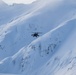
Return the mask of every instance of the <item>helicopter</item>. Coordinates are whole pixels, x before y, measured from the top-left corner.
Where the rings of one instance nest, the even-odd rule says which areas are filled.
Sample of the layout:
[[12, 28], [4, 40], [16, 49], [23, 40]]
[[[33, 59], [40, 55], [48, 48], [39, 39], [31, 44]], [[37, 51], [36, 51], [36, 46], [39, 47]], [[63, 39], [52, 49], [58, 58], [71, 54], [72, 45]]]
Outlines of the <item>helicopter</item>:
[[38, 35], [42, 33], [40, 32], [32, 32], [34, 33], [30, 36], [37, 37], [41, 36], [40, 35]]

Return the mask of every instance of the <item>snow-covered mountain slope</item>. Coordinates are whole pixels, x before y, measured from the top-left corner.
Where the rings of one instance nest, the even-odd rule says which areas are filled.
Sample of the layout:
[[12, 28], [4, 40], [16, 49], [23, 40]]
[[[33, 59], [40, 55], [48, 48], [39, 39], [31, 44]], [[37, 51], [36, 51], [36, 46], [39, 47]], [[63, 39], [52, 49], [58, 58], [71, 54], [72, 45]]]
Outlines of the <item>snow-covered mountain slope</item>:
[[74, 24], [75, 23], [74, 29], [72, 31], [69, 37], [61, 46], [58, 50], [52, 57], [48, 62], [47, 61], [45, 65], [44, 63], [44, 66], [43, 66], [33, 74], [31, 75], [75, 75], [76, 73], [75, 69], [76, 71], [76, 49], [75, 51], [76, 47], [76, 39], [75, 41], [76, 37], [76, 19], [75, 22], [73, 21]]
[[18, 74], [3, 74], [1, 73], [0, 75], [20, 75]]
[[[74, 37], [73, 36], [73, 31], [76, 36], [76, 34], [75, 34], [76, 26], [76, 19], [75, 19], [68, 21], [60, 25], [56, 28], [52, 30], [46, 34], [32, 42], [31, 44], [26, 47], [24, 47], [16, 54], [12, 57], [7, 58], [2, 61], [1, 60], [0, 67], [0, 72], [3, 73], [1, 72], [6, 73], [22, 73], [28, 75], [47, 75], [48, 72], [48, 74], [49, 75], [49, 73], [52, 74], [53, 67], [55, 70], [58, 64], [62, 65], [61, 64], [63, 63], [63, 67], [64, 66], [69, 64], [65, 64], [65, 62], [68, 63], [64, 60], [60, 62], [62, 63], [59, 63], [59, 59], [58, 61], [59, 57], [63, 56], [62, 57], [64, 56], [62, 55], [66, 56], [64, 54], [68, 52], [69, 51], [69, 47], [70, 46], [70, 47], [72, 47], [69, 40], [73, 38], [70, 37]], [[63, 47], [66, 46], [64, 49], [65, 49], [63, 52]], [[7, 71], [7, 66], [10, 68]], [[75, 36], [74, 38], [74, 42], [75, 40]], [[69, 43], [69, 45], [69, 46], [68, 45], [67, 42]], [[66, 49], [68, 49], [67, 52], [66, 51]], [[69, 58], [65, 58], [63, 59], [67, 59]], [[58, 66], [60, 69], [61, 67], [60, 65], [60, 67]], [[49, 71], [48, 69], [49, 66]], [[69, 39], [68, 41], [68, 37]], [[7, 65], [5, 64], [9, 64]], [[52, 66], [52, 70], [51, 68]], [[13, 67], [13, 71], [12, 69]], [[54, 71], [53, 72], [54, 74]]]
[[0, 63], [0, 73], [14, 74], [29, 75], [74, 75], [76, 74], [75, 70], [76, 68], [75, 63], [76, 65], [76, 58], [75, 53], [76, 53], [75, 49], [76, 45], [76, 39], [75, 41], [76, 35], [76, 4], [75, 0], [57, 0], [51, 1], [52, 0], [43, 1], [45, 0], [40, 0], [35, 3], [34, 4], [35, 7], [32, 7], [26, 14], [26, 12], [22, 14], [18, 17], [10, 22], [4, 24], [0, 26]]
[[[68, 2], [64, 3], [66, 2], [62, 0], [63, 1], [57, 0], [59, 1], [54, 0], [52, 3], [50, 0], [46, 1], [43, 2], [43, 0], [39, 0], [41, 1], [38, 1], [34, 3], [35, 7], [30, 10], [30, 12], [23, 14], [16, 19], [11, 21], [11, 22], [1, 26], [0, 29], [1, 33], [0, 31], [0, 59], [2, 59], [6, 57], [10, 56], [14, 54], [19, 50], [26, 45], [26, 46], [32, 42], [30, 41], [32, 41], [37, 38], [32, 36], [33, 35], [38, 34], [36, 35], [40, 36], [46, 33], [52, 29], [56, 27], [61, 23], [71, 18], [73, 17], [71, 16], [74, 16], [76, 11], [75, 6], [74, 4], [71, 4]], [[67, 3], [67, 5], [65, 4]]]
[[[10, 6], [6, 5], [2, 0], [0, 3], [2, 4], [0, 4], [3, 9], [0, 11], [0, 15], [1, 19], [0, 22], [4, 23], [4, 24], [0, 26], [0, 50], [1, 54], [0, 55], [0, 60], [2, 56], [3, 58], [10, 55], [14, 54], [16, 52], [15, 49], [14, 51], [15, 47], [14, 48], [14, 50], [12, 46], [17, 41], [18, 44], [18, 40], [21, 38], [19, 37], [19, 39], [16, 37], [20, 36], [22, 37], [21, 34], [24, 35], [24, 37], [23, 35], [23, 39], [25, 37], [25, 34], [22, 33], [24, 32], [22, 32], [21, 32], [21, 28], [20, 27], [22, 26], [18, 26], [18, 28], [16, 25], [13, 29], [13, 26], [17, 24], [15, 23], [17, 22], [18, 24], [17, 25], [19, 24], [18, 21], [19, 22], [20, 19], [20, 22], [23, 17], [24, 19], [24, 14], [27, 18], [26, 14], [31, 13], [29, 12], [33, 10], [32, 9], [36, 8], [34, 7], [36, 4], [37, 3], [33, 3], [29, 5], [18, 4], [14, 4]], [[11, 30], [13, 30], [9, 35], [9, 28], [11, 28]], [[9, 39], [13, 39], [12, 38], [14, 39], [13, 42], [9, 41]], [[24, 31], [25, 29], [25, 33], [27, 31], [26, 29], [28, 28], [26, 28], [22, 30]], [[3, 38], [8, 34], [8, 36], [5, 38], [7, 39]], [[17, 29], [18, 30], [20, 33], [17, 33]], [[17, 49], [19, 47], [18, 46], [16, 46], [17, 47], [16, 49], [19, 50]], [[22, 44], [20, 48], [19, 49], [21, 48], [23, 44]], [[32, 34], [35, 32], [30, 33]], [[29, 26], [31, 25], [27, 26], [30, 28]], [[23, 41], [25, 40], [21, 40]], [[6, 51], [7, 49], [7, 53]], [[7, 6], [4, 6], [5, 5]], [[22, 9], [19, 9], [20, 8]], [[5, 18], [2, 18], [3, 17]], [[6, 23], [7, 22], [9, 23]]]
[[17, 18], [24, 13], [29, 12], [32, 7], [34, 7], [34, 3], [30, 4], [31, 5], [27, 4], [26, 5], [24, 4], [18, 4], [8, 5], [1, 0], [0, 1], [0, 25], [2, 25], [12, 21], [13, 20]]
[[73, 25], [73, 29], [69, 31], [72, 31], [68, 33], [70, 33], [70, 34], [66, 40], [65, 38], [65, 40], [62, 44], [53, 55], [51, 58], [50, 56], [50, 58], [42, 67], [35, 71], [32, 75], [75, 75], [76, 74], [75, 70], [76, 68], [75, 64], [76, 64], [75, 56], [76, 58], [76, 49], [75, 51], [76, 47], [75, 49], [76, 45], [76, 40], [75, 42], [76, 36], [76, 32], [75, 34], [76, 30], [76, 20], [72, 21], [71, 20], [68, 24], [69, 27], [71, 23], [72, 27]]

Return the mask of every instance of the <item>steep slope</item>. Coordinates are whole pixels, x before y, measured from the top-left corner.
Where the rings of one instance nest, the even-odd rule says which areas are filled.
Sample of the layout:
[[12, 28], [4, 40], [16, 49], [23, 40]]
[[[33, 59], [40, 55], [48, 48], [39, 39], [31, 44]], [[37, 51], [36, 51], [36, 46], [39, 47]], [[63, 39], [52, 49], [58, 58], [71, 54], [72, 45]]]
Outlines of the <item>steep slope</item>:
[[22, 14], [28, 12], [33, 6], [34, 8], [34, 3], [29, 5], [29, 4], [24, 5], [26, 4], [18, 4], [8, 5], [1, 0], [0, 1], [0, 26], [7, 23], [12, 21], [13, 20], [17, 18]]
[[10, 75], [14, 73], [14, 74], [29, 75], [75, 75], [76, 73], [75, 71], [76, 67], [76, 29], [76, 4], [75, 0], [71, 1], [73, 0], [53, 0], [55, 1], [46, 0], [48, 1], [40, 0], [34, 4], [36, 7], [33, 8], [33, 5], [32, 8], [31, 9], [23, 14], [22, 14], [15, 19], [14, 19], [6, 24], [0, 26], [0, 64], [0, 73], [6, 73]]
[[[72, 18], [72, 16], [74, 16], [76, 12], [75, 5], [73, 4], [70, 5], [67, 1], [65, 4], [65, 1], [61, 0], [62, 1], [58, 0], [59, 1], [54, 0], [52, 3], [50, 0], [46, 1], [41, 0], [39, 1], [34, 4], [35, 6], [35, 8], [33, 8], [27, 13], [23, 14], [16, 19], [11, 21], [11, 22], [1, 26], [0, 29], [1, 33], [0, 31], [0, 59], [2, 59], [6, 57], [11, 56], [17, 52], [19, 50], [26, 45], [26, 46], [32, 42], [30, 41], [34, 41], [33, 40], [37, 38], [32, 36], [32, 35], [36, 35], [35, 34], [39, 36], [41, 36], [46, 33], [52, 29], [56, 27], [61, 23], [67, 20], [68, 19]], [[67, 6], [66, 4], [67, 2]]]
[[18, 74], [0, 74], [1, 75], [20, 75]]
[[32, 75], [75, 75], [76, 73], [75, 69], [76, 71], [76, 21], [75, 19], [72, 23], [73, 27], [74, 25], [73, 31], [72, 29], [70, 35], [66, 41], [65, 39], [65, 41], [60, 47], [56, 53], [52, 56], [52, 58], [47, 61], [45, 65], [44, 63], [44, 67], [43, 65], [39, 70], [35, 71]]
[[[69, 37], [76, 28], [76, 19], [72, 19], [74, 20], [67, 21], [60, 25], [56, 28], [52, 30], [46, 34], [34, 41], [29, 45], [27, 47], [23, 47], [18, 53], [11, 57], [7, 58], [2, 61], [1, 60], [0, 67], [0, 72], [3, 73], [1, 72], [6, 73], [22, 73], [28, 75], [41, 75], [39, 74], [44, 75], [42, 74], [47, 75], [48, 72], [48, 74], [49, 75], [49, 73], [52, 74], [52, 72], [51, 72], [55, 66], [53, 66], [58, 64], [57, 62], [56, 64], [57, 61], [54, 63], [54, 61], [50, 61], [50, 63], [48, 64], [49, 60], [53, 60], [54, 58], [54, 54], [55, 56], [57, 52], [58, 53], [58, 51], [62, 53], [59, 53], [61, 55], [66, 52], [62, 51], [62, 49], [59, 50], [61, 51], [58, 50], [61, 45], [64, 44], [65, 44], [65, 39], [66, 41], [68, 37], [69, 40]], [[7, 65], [5, 64], [10, 64], [8, 65], [9, 69], [7, 71]], [[50, 69], [50, 72], [48, 69], [49, 66], [50, 68], [52, 67], [52, 69]], [[55, 58], [56, 60], [58, 59], [56, 58]], [[51, 62], [51, 66], [50, 65]], [[48, 65], [46, 65], [47, 63]], [[12, 69], [13, 67], [13, 71]]]
[[1, 0], [0, 1], [0, 10], [1, 8], [2, 7], [7, 7], [7, 4]]

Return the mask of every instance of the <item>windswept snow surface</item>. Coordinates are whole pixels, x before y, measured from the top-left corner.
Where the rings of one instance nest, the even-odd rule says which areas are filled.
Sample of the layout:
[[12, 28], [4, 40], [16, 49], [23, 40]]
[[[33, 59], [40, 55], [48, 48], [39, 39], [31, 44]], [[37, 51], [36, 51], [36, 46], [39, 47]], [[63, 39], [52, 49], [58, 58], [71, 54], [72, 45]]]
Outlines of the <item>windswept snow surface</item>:
[[3, 74], [1, 73], [0, 75], [21, 75], [19, 74]]
[[[26, 47], [23, 48], [16, 54], [12, 57], [7, 58], [1, 61], [0, 67], [1, 67], [0, 70], [1, 72], [4, 72], [4, 73], [21, 73], [28, 75], [31, 73], [31, 75], [40, 75], [40, 74], [43, 75], [44, 74], [44, 75], [47, 75], [47, 73], [50, 73], [50, 74], [54, 73], [55, 70], [58, 68], [61, 68], [61, 66], [58, 66], [60, 64], [61, 65], [61, 64], [64, 64], [64, 66], [66, 67], [65, 65], [69, 65], [69, 64], [66, 64], [68, 61], [66, 62], [66, 61], [64, 62], [64, 59], [62, 63], [62, 59], [61, 59], [61, 56], [63, 58], [63, 55], [65, 60], [69, 60], [70, 61], [69, 58], [67, 58], [64, 54], [66, 54], [67, 55], [67, 53], [70, 51], [70, 49], [74, 46], [70, 44], [71, 42], [74, 43], [74, 41], [73, 40], [75, 40], [76, 37], [75, 30], [76, 30], [76, 19], [73, 19], [73, 20], [68, 21], [58, 26], [58, 27], [50, 31], [51, 31], [34, 41], [31, 44]], [[59, 61], [58, 60], [61, 60], [61, 63], [59, 63]], [[10, 68], [7, 70], [7, 66]], [[70, 37], [68, 41], [68, 37]], [[70, 40], [70, 39], [73, 39], [73, 40]], [[69, 46], [70, 46], [70, 49], [69, 49]], [[66, 52], [66, 49], [67, 49], [67, 52]], [[49, 70], [48, 70], [48, 67], [49, 67]], [[12, 68], [15, 68], [12, 70]], [[72, 36], [71, 38], [70, 36]], [[73, 36], [75, 36], [74, 38]], [[53, 68], [51, 69], [51, 67]], [[67, 40], [67, 41], [64, 41]], [[5, 65], [8, 64], [8, 65]], [[69, 34], [69, 33], [71, 33]], [[68, 45], [70, 45], [68, 46]], [[71, 50], [71, 51], [73, 51]], [[53, 72], [52, 71], [53, 70]], [[32, 74], [32, 73], [34, 73]], [[56, 73], [56, 74], [58, 74]], [[74, 35], [73, 34], [74, 34]], [[66, 37], [67, 37], [67, 38]], [[69, 41], [70, 40], [70, 41]], [[72, 41], [73, 41], [73, 42]], [[69, 44], [68, 43], [69, 43]], [[62, 50], [62, 51], [61, 50]], [[66, 57], [66, 58], [65, 57]], [[66, 62], [66, 63], [65, 62]], [[51, 70], [51, 71], [50, 70]], [[49, 74], [48, 75], [49, 75]]]
[[[27, 10], [25, 12], [23, 8], [21, 13], [17, 15], [15, 13], [15, 17], [18, 17], [14, 19], [14, 17], [10, 16], [13, 20], [9, 22], [9, 20], [3, 24], [0, 25], [0, 63], [0, 73], [4, 75], [20, 74], [21, 75], [75, 75], [76, 73], [76, 49], [75, 51], [76, 47], [76, 0], [46, 0], [39, 0], [30, 5], [26, 6]], [[21, 8], [25, 6], [26, 5], [21, 5]], [[12, 11], [16, 9], [15, 8], [14, 6], [14, 9], [11, 9]], [[16, 6], [19, 7], [17, 4]], [[10, 7], [9, 5], [7, 8]], [[3, 2], [2, 6], [4, 4]], [[29, 9], [27, 8], [30, 7]]]
[[30, 4], [31, 5], [27, 4], [26, 5], [24, 4], [15, 4], [15, 3], [12, 5], [8, 5], [1, 0], [0, 1], [0, 26], [4, 24], [8, 24], [6, 23], [10, 22], [14, 20], [23, 14], [25, 14], [29, 12], [31, 12], [29, 11], [33, 8], [31, 7], [34, 7], [34, 3]]
[[[24, 15], [24, 13], [17, 18], [12, 20], [12, 21], [7, 23], [6, 25], [6, 23], [0, 26], [0, 48], [1, 46], [0, 51], [0, 59], [2, 59], [6, 57], [12, 56], [13, 55], [23, 47], [26, 45], [26, 46], [32, 42], [32, 41], [36, 39], [35, 37], [31, 36], [33, 34], [38, 32], [39, 34], [37, 35], [41, 36], [48, 32], [52, 29], [56, 27], [60, 24], [67, 20], [72, 18], [75, 14], [76, 11], [75, 6], [74, 4], [70, 4], [68, 1], [65, 3], [65, 1], [61, 0], [63, 1], [57, 0], [59, 1], [54, 0], [53, 2], [49, 0], [47, 1], [39, 0], [41, 1], [38, 1], [32, 4], [32, 7], [29, 9], [31, 10], [27, 9], [28, 10], [30, 11], [26, 11], [29, 13], [24, 12], [26, 13]], [[67, 6], [66, 4], [67, 3]], [[33, 7], [34, 6], [36, 7]]]

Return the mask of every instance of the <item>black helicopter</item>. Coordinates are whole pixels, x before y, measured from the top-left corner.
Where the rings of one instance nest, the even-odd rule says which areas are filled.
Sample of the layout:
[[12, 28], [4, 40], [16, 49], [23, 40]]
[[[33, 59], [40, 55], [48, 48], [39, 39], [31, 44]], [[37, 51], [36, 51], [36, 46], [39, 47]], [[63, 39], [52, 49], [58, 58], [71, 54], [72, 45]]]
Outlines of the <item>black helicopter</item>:
[[34, 33], [30, 36], [37, 37], [41, 36], [40, 35], [38, 35], [42, 33], [40, 32], [32, 32]]

